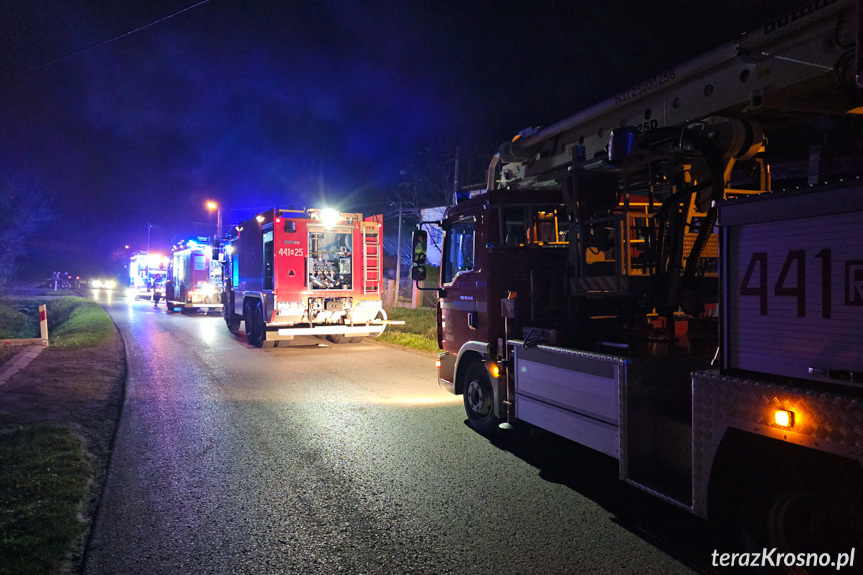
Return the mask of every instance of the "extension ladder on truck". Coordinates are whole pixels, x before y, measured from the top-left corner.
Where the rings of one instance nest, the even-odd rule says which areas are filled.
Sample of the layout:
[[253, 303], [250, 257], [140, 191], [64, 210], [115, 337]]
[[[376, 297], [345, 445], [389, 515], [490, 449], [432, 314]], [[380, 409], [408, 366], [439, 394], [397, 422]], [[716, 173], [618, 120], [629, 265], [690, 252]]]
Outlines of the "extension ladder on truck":
[[363, 294], [379, 294], [381, 287], [381, 270], [382, 266], [381, 257], [381, 229], [378, 220], [379, 216], [371, 216], [362, 222], [363, 256]]

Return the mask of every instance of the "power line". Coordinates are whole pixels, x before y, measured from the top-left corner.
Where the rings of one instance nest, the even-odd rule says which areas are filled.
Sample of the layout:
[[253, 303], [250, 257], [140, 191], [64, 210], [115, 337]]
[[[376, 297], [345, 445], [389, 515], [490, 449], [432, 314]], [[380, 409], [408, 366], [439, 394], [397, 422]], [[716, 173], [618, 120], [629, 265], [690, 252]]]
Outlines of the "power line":
[[43, 63], [22, 71], [5, 76], [4, 78], [12, 78], [35, 71], [48, 66], [105, 45], [136, 33], [158, 24], [174, 17], [178, 15], [194, 9], [212, 0], [202, 0], [194, 4], [164, 17], [139, 27], [93, 45]]

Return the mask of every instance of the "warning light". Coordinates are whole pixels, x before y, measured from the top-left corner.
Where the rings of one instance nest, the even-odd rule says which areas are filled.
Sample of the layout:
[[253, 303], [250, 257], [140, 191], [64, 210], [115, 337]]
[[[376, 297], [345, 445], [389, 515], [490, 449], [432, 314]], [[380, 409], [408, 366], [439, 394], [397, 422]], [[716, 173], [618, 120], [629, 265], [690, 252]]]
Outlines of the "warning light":
[[489, 371], [490, 375], [494, 378], [498, 378], [499, 377], [501, 372], [499, 364], [493, 363], [489, 365]]
[[321, 221], [325, 227], [331, 227], [338, 223], [340, 219], [340, 214], [334, 210], [329, 208], [324, 208], [319, 211]]
[[794, 413], [790, 411], [786, 410], [777, 410], [774, 414], [774, 423], [779, 426], [784, 427], [792, 427], [794, 424]]
[[438, 357], [435, 361], [435, 365], [436, 369], [440, 369], [441, 365], [441, 361]]

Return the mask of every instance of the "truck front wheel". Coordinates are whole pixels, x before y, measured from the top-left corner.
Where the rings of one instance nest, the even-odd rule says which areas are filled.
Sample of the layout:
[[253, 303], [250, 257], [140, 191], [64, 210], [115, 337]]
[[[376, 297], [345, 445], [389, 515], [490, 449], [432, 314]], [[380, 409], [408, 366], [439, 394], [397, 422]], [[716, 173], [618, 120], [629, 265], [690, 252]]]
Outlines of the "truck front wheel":
[[347, 343], [357, 343], [361, 342], [363, 338], [359, 336], [350, 337], [343, 334], [330, 334], [326, 335], [326, 339], [332, 343], [336, 344]]
[[253, 326], [252, 330], [255, 336], [254, 345], [257, 347], [266, 348], [270, 348], [274, 347], [275, 341], [266, 339], [266, 330], [265, 326], [263, 306], [261, 302], [253, 303]]
[[464, 390], [464, 406], [470, 425], [482, 435], [489, 436], [497, 431], [500, 420], [494, 413], [494, 398], [492, 386], [487, 372], [480, 361], [473, 361], [468, 367], [466, 374]]
[[221, 300], [223, 305], [222, 314], [228, 328], [231, 333], [236, 333], [239, 329], [239, 325], [242, 318], [233, 312], [233, 303], [232, 298], [226, 293], [222, 293]]
[[262, 310], [260, 313], [260, 324], [258, 321], [260, 304], [250, 301], [245, 303], [244, 308], [244, 316], [245, 330], [249, 344], [258, 347], [262, 347]]

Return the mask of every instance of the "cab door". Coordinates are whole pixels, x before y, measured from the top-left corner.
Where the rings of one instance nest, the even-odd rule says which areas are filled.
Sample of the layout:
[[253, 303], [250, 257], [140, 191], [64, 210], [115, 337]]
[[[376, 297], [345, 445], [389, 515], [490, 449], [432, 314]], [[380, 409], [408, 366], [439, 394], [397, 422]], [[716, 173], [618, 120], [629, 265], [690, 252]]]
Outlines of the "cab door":
[[476, 240], [476, 217], [468, 216], [453, 221], [446, 230], [441, 266], [441, 284], [448, 296], [440, 302], [443, 322], [442, 346], [445, 351], [456, 354], [465, 342], [484, 338], [478, 334], [479, 314], [477, 297], [478, 271], [475, 248]]

